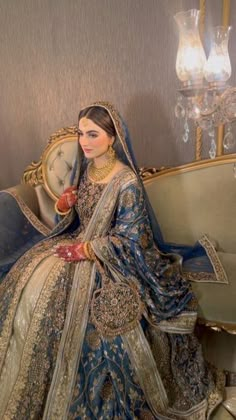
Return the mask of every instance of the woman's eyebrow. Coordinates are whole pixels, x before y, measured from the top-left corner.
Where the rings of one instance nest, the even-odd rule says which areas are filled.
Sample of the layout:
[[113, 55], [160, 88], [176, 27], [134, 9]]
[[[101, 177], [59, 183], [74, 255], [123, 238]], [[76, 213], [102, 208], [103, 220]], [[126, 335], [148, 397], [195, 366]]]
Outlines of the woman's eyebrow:
[[[95, 130], [87, 130], [89, 131], [84, 131], [88, 134], [94, 133], [99, 134], [99, 132]], [[83, 134], [82, 130], [78, 129], [78, 133], [81, 134]]]

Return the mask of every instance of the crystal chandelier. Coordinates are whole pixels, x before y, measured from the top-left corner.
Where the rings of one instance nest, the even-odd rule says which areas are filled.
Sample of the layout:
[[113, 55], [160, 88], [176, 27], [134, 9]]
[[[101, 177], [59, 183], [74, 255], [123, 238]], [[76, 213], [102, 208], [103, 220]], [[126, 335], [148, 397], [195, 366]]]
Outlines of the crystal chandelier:
[[233, 134], [231, 130], [231, 124], [236, 118], [236, 88], [228, 86], [227, 82], [231, 75], [231, 65], [228, 50], [228, 43], [231, 27], [227, 26], [218, 26], [213, 29], [211, 48], [208, 59], [206, 57], [199, 33], [199, 24], [200, 10], [193, 9], [188, 11], [177, 13], [174, 17], [179, 30], [179, 43], [176, 62], [176, 72], [178, 77], [182, 84], [179, 97], [175, 109], [176, 118], [184, 118], [184, 128], [183, 141], [187, 142], [189, 138], [189, 121], [194, 121], [197, 126], [207, 131], [211, 139], [211, 147], [209, 151], [210, 158], [214, 158], [216, 154], [215, 129], [222, 124], [227, 124], [227, 129], [223, 141], [224, 150], [229, 150], [234, 146], [235, 142]]

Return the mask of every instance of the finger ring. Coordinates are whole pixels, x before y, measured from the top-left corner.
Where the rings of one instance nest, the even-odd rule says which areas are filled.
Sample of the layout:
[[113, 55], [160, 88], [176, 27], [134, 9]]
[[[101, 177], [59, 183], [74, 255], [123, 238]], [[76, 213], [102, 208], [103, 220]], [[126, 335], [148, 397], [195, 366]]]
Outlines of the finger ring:
[[72, 253], [71, 252], [67, 252], [67, 256], [70, 257], [72, 256]]

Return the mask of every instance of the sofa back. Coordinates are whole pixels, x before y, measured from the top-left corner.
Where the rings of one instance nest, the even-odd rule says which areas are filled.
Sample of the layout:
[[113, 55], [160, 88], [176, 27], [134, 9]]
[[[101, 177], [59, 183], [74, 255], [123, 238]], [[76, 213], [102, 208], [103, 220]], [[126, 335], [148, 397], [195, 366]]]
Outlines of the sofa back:
[[42, 156], [38, 162], [33, 162], [25, 169], [23, 177], [23, 182], [31, 185], [35, 187], [39, 186], [43, 186], [47, 193], [54, 201], [62, 194], [65, 189], [73, 183], [75, 185], [77, 184], [80, 166], [81, 156], [81, 149], [78, 145], [78, 131], [77, 126], [72, 126], [70, 127], [62, 128], [51, 135]]
[[236, 154], [217, 158], [213, 160], [206, 160], [167, 170], [163, 170], [145, 179], [144, 184], [155, 213], [166, 241], [192, 245], [204, 234], [207, 234], [210, 238], [218, 243], [218, 249], [225, 252], [236, 253]]

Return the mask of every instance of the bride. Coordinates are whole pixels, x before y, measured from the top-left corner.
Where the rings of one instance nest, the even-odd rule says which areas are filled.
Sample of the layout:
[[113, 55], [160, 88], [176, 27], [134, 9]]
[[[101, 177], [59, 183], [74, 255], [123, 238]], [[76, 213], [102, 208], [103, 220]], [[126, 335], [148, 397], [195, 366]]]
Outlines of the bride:
[[[79, 115], [79, 142], [84, 154], [78, 186], [67, 189], [55, 204], [64, 233], [42, 240], [19, 258], [0, 286], [0, 418], [5, 420], [48, 419], [208, 419], [215, 406], [221, 402], [222, 378], [210, 370], [203, 359], [200, 345], [193, 333], [197, 314], [197, 305], [189, 283], [181, 274], [181, 259], [178, 255], [160, 253], [155, 240], [155, 221], [134, 161], [127, 128], [114, 108], [108, 103], [97, 103], [82, 110]], [[76, 219], [77, 228], [68, 229]]]

